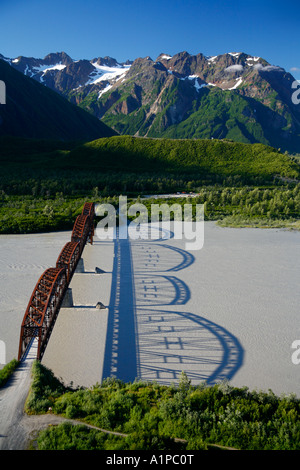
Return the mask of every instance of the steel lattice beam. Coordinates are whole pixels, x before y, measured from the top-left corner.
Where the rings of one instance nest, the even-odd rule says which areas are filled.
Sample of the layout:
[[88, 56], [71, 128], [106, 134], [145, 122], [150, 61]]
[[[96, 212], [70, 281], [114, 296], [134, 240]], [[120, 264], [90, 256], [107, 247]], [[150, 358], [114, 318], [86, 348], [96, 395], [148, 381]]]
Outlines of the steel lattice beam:
[[79, 241], [72, 241], [66, 243], [59, 256], [57, 260], [56, 267], [59, 268], [65, 267], [67, 274], [67, 279], [68, 285], [70, 282], [77, 265], [81, 255], [81, 246]]
[[21, 358], [25, 352], [29, 343], [33, 337], [39, 337], [37, 357], [40, 358], [44, 348], [44, 344], [46, 340], [47, 332], [52, 329], [67, 286], [66, 268], [48, 268], [42, 275], [38, 281], [34, 289], [26, 310], [21, 327], [21, 333], [19, 349], [19, 358]]
[[86, 242], [89, 235], [90, 229], [90, 219], [88, 215], [86, 215], [80, 214], [76, 219], [73, 229], [71, 239], [71, 241], [75, 242], [79, 241], [82, 247], [84, 246]]
[[66, 291], [70, 282], [85, 245], [87, 241], [93, 242], [94, 228], [94, 203], [86, 203], [83, 208], [82, 214], [78, 216], [73, 227], [71, 242], [66, 243], [58, 257], [56, 267], [47, 269], [40, 277], [33, 291], [26, 310], [21, 327], [18, 359], [21, 360], [24, 356], [33, 338], [38, 338], [38, 346], [37, 359], [41, 359], [43, 355], [48, 342], [58, 314]]

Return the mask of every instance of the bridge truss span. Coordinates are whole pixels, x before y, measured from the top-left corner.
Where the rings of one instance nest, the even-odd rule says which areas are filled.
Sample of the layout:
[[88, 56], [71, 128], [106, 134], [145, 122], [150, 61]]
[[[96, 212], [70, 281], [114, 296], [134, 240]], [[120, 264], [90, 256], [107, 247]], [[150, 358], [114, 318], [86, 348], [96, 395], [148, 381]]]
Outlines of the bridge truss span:
[[48, 268], [42, 275], [38, 281], [34, 289], [27, 308], [24, 317], [21, 327], [21, 338], [19, 348], [19, 357], [22, 357], [31, 341], [32, 337], [38, 337], [38, 351], [37, 356], [41, 358], [46, 346], [49, 333], [53, 328], [67, 285], [66, 268]]
[[73, 229], [71, 239], [71, 241], [76, 242], [80, 242], [80, 245], [82, 249], [87, 241], [88, 241], [88, 238], [92, 243], [91, 230], [90, 226], [91, 224], [89, 215], [85, 215], [81, 214], [76, 219]]
[[33, 338], [38, 338], [38, 342], [37, 359], [41, 360], [44, 353], [56, 320], [60, 310], [64, 297], [81, 256], [85, 245], [89, 241], [92, 245], [94, 232], [94, 203], [86, 203], [83, 208], [82, 214], [77, 217], [73, 227], [71, 241], [66, 243], [60, 253], [56, 263], [56, 267], [46, 269], [39, 279], [33, 291], [23, 318], [21, 326], [18, 360], [22, 360], [31, 345]]
[[69, 284], [75, 271], [77, 265], [82, 253], [80, 241], [72, 241], [66, 243], [59, 256], [57, 260], [56, 267], [59, 268], [66, 268], [67, 280], [68, 284]]

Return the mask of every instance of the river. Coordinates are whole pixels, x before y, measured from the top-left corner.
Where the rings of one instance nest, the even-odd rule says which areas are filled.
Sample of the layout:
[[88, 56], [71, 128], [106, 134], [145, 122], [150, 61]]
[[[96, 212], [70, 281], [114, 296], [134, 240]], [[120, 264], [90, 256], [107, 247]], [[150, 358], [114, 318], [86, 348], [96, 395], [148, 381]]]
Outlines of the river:
[[[204, 381], [209, 384], [227, 380], [235, 386], [261, 390], [271, 389], [275, 394], [294, 393], [300, 397], [300, 366], [292, 362], [293, 342], [300, 339], [299, 311], [300, 299], [299, 278], [300, 233], [276, 229], [222, 228], [211, 222], [205, 222], [203, 249], [196, 251], [187, 251], [183, 240], [173, 238], [149, 240], [121, 240], [101, 241], [95, 238], [95, 244], [86, 246], [83, 254], [84, 272], [77, 272], [72, 279], [73, 306], [61, 309], [42, 362], [67, 383], [89, 387], [109, 376], [115, 376], [127, 381], [138, 378], [165, 383], [178, 382], [181, 371], [185, 371], [194, 385]], [[27, 235], [1, 235], [0, 240], [0, 340], [5, 346], [5, 362], [17, 356], [21, 323], [34, 286], [45, 269], [54, 265], [62, 247], [70, 238], [71, 232]], [[99, 274], [95, 274], [95, 266], [103, 271]], [[104, 308], [95, 308], [99, 301]]]

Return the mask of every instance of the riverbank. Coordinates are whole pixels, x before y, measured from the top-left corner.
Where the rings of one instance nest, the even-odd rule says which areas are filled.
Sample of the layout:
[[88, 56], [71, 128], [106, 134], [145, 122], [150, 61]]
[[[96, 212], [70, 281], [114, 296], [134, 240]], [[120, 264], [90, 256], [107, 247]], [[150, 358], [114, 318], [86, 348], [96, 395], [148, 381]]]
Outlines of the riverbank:
[[223, 219], [216, 222], [220, 227], [243, 228], [278, 229], [295, 230], [300, 231], [300, 220], [286, 219], [288, 220], [278, 219], [273, 220], [271, 219], [254, 219], [249, 219], [241, 217], [229, 216]]
[[[196, 191], [182, 191], [171, 193], [146, 195], [146, 191], [141, 191], [141, 196], [136, 192], [127, 196], [129, 205], [140, 201], [148, 208], [153, 204], [176, 204], [182, 207], [186, 204], [192, 204], [194, 217], [196, 204], [203, 204], [204, 208], [205, 220], [217, 222], [223, 226], [246, 227], [262, 227], [288, 228], [299, 230], [300, 226], [300, 184], [281, 186], [271, 185], [263, 187], [250, 186], [240, 187], [224, 187], [220, 185], [210, 186], [199, 186]], [[120, 197], [109, 195], [107, 191], [102, 191], [100, 196], [97, 186], [90, 193], [89, 197], [83, 197], [79, 195], [65, 195], [61, 192], [56, 192], [43, 190], [41, 195], [9, 195], [4, 192], [0, 193], [0, 234], [18, 234], [52, 232], [72, 229], [75, 218], [80, 213], [85, 202], [92, 200], [97, 204], [111, 204], [117, 209]]]

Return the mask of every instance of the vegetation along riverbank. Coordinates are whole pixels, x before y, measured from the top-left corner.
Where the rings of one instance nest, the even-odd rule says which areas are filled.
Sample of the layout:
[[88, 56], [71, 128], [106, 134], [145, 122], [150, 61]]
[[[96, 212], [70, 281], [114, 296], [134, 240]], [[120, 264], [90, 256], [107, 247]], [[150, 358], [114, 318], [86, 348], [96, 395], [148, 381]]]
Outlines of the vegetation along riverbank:
[[[113, 450], [205, 450], [217, 445], [239, 449], [258, 450], [286, 450], [299, 449], [300, 422], [299, 418], [300, 408], [300, 401], [293, 395], [278, 397], [271, 391], [251, 391], [246, 387], [240, 388], [232, 387], [226, 382], [211, 386], [201, 385], [192, 387], [184, 371], [177, 385], [164, 386], [154, 382], [142, 382], [124, 383], [116, 379], [108, 379], [88, 389], [83, 388], [75, 390], [64, 385], [53, 375], [52, 371], [35, 361], [33, 368], [33, 379], [30, 393], [26, 405], [26, 411], [30, 414], [53, 413], [67, 418], [71, 422], [49, 427], [40, 433], [35, 444], [39, 449], [48, 450], [88, 450], [104, 449]], [[82, 424], [72, 425], [72, 420], [80, 420]], [[95, 426], [89, 429], [86, 424]]]
[[[123, 136], [106, 138], [84, 143], [72, 142], [41, 141], [6, 137], [0, 138], [0, 233], [28, 233], [71, 229], [76, 216], [80, 213], [84, 203], [89, 200], [117, 204], [119, 194], [127, 195], [129, 204], [135, 202], [136, 198], [151, 194], [184, 193], [182, 199], [176, 197], [176, 203], [187, 203], [186, 195], [192, 194], [188, 201], [194, 205], [198, 203], [205, 203], [205, 219], [217, 221], [226, 226], [282, 227], [299, 229], [300, 200], [300, 173], [299, 158], [261, 144], [244, 144], [228, 141], [152, 139]], [[163, 200], [171, 205], [175, 200]], [[148, 199], [147, 204], [154, 202]]]

